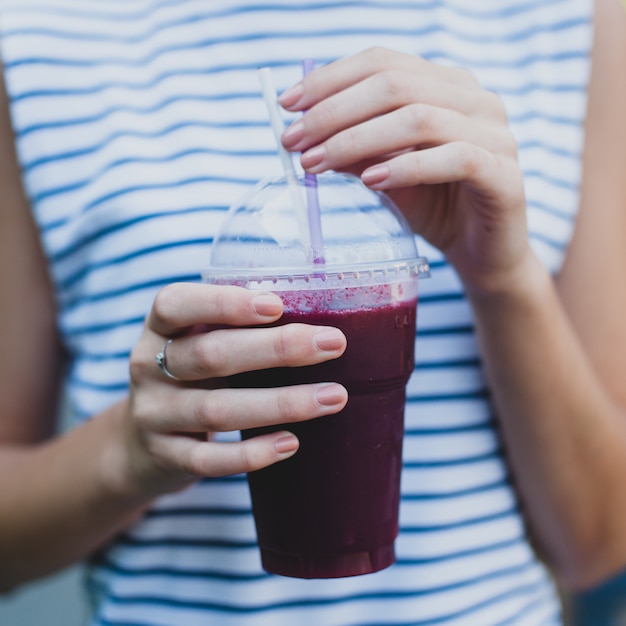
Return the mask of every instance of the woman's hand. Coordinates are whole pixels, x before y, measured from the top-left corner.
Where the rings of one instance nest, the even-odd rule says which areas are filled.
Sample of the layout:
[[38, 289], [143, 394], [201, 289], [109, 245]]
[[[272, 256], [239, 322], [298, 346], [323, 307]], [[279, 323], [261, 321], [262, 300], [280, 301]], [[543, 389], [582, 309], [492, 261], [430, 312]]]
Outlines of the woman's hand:
[[286, 149], [302, 152], [301, 163], [308, 172], [317, 173], [331, 169], [357, 174], [371, 188], [387, 192], [404, 213], [414, 230], [444, 252], [469, 288], [491, 289], [506, 285], [529, 257], [522, 176], [517, 160], [517, 146], [509, 130], [503, 105], [496, 95], [481, 88], [466, 70], [439, 66], [416, 57], [376, 48], [336, 62], [315, 71], [280, 96], [279, 101], [289, 111], [308, 111], [285, 131], [282, 140]]
[[[345, 336], [338, 329], [297, 324], [266, 328], [252, 328], [279, 320], [283, 310], [281, 299], [274, 294], [250, 291], [239, 287], [185, 284], [173, 284], [160, 291], [147, 318], [143, 333], [132, 353], [130, 362], [131, 388], [125, 423], [124, 480], [132, 484], [132, 489], [161, 493], [179, 489], [201, 476], [220, 476], [255, 470], [289, 457], [297, 450], [298, 442], [293, 434], [283, 431], [231, 443], [212, 441], [212, 434], [310, 419], [339, 411], [347, 402], [347, 392], [341, 385], [330, 382], [269, 389], [230, 389], [223, 384], [223, 378], [237, 373], [275, 367], [312, 365], [340, 356], [346, 348]], [[176, 379], [170, 378], [158, 367], [155, 356], [170, 338], [175, 338], [166, 348], [166, 368]]]

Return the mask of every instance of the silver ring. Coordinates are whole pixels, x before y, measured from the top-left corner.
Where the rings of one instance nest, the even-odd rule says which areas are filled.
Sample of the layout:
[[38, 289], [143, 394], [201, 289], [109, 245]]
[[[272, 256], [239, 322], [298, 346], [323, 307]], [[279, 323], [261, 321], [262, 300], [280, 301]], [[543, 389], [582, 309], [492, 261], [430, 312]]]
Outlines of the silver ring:
[[182, 381], [178, 377], [173, 374], [167, 367], [167, 363], [166, 350], [169, 345], [174, 341], [170, 337], [164, 344], [160, 352], [155, 355], [155, 360], [160, 370], [169, 378], [176, 381]]

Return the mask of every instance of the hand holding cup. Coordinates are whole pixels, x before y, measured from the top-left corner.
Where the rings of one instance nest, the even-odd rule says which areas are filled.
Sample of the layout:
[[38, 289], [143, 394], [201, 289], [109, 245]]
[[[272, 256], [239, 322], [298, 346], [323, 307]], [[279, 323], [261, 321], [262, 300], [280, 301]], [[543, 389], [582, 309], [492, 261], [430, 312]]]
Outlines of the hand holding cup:
[[469, 289], [496, 289], [520, 275], [519, 270], [529, 256], [522, 175], [517, 159], [517, 145], [507, 125], [507, 116], [502, 102], [496, 94], [482, 88], [474, 77], [464, 69], [440, 66], [420, 58], [376, 47], [317, 69], [281, 95], [278, 101], [291, 112], [306, 112], [283, 133], [282, 144], [291, 152], [302, 152], [302, 165], [309, 172], [318, 173], [330, 170], [345, 171], [358, 175], [372, 189], [385, 191], [401, 209], [414, 230], [444, 252]]
[[[125, 457], [126, 478], [138, 489], [158, 494], [177, 490], [204, 476], [221, 476], [258, 469], [289, 457], [298, 449], [297, 439], [285, 430], [246, 441], [217, 442], [214, 434], [250, 428], [311, 419], [339, 411], [348, 399], [345, 389], [332, 381], [269, 389], [229, 389], [225, 383], [226, 377], [246, 371], [277, 367], [305, 366], [336, 358], [345, 351], [346, 341], [342, 333], [334, 328], [294, 324], [271, 328], [256, 327], [279, 320], [283, 310], [282, 301], [275, 294], [253, 292], [234, 286], [171, 284], [160, 291], [147, 318], [143, 333], [130, 356], [131, 388], [125, 420]], [[166, 343], [166, 367], [176, 379], [167, 376], [160, 370], [155, 359]]]

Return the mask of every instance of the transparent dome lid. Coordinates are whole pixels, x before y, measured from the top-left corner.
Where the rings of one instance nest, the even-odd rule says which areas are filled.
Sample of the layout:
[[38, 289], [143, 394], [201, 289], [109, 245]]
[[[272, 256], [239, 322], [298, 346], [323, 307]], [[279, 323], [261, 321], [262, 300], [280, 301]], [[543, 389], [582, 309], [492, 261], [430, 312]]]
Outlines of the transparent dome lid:
[[401, 212], [386, 195], [372, 191], [353, 175], [333, 174], [318, 175], [312, 186], [310, 178], [298, 177], [297, 183], [278, 178], [262, 181], [230, 208], [214, 240], [209, 266], [203, 273], [204, 280], [226, 275], [267, 276], [272, 274], [305, 276], [312, 273], [330, 275], [359, 272], [409, 271], [419, 276], [429, 275], [427, 260], [418, 256], [413, 233]]

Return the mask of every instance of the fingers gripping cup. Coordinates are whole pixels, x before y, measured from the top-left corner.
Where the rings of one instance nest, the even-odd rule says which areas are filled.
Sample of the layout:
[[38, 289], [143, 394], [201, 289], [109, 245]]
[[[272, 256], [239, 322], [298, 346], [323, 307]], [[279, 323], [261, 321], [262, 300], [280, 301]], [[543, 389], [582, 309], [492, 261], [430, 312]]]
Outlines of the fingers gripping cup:
[[244, 438], [279, 429], [291, 430], [300, 440], [300, 448], [292, 458], [247, 475], [263, 565], [268, 572], [304, 578], [329, 578], [364, 574], [380, 570], [395, 562], [394, 541], [397, 535], [404, 414], [405, 386], [413, 369], [418, 277], [428, 275], [427, 261], [417, 255], [414, 238], [403, 216], [387, 197], [367, 189], [357, 177], [329, 173], [318, 177], [314, 190], [316, 211], [303, 236], [302, 219], [294, 205], [307, 196], [306, 179], [264, 181], [230, 210], [213, 245], [210, 267], [202, 274], [206, 283], [233, 284], [256, 290], [272, 290], [284, 300], [284, 314], [277, 324], [296, 322], [339, 327], [347, 337], [347, 349], [340, 358], [309, 367], [268, 369], [234, 376], [229, 381], [233, 387], [274, 387], [305, 383], [340, 382], [348, 389], [349, 401], [340, 413], [308, 421], [242, 432]]

